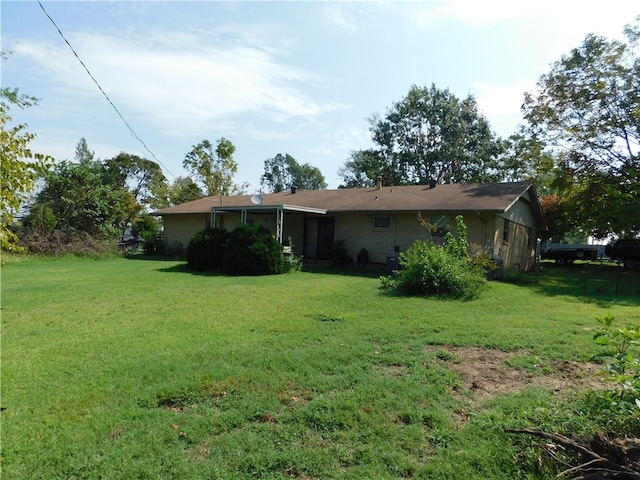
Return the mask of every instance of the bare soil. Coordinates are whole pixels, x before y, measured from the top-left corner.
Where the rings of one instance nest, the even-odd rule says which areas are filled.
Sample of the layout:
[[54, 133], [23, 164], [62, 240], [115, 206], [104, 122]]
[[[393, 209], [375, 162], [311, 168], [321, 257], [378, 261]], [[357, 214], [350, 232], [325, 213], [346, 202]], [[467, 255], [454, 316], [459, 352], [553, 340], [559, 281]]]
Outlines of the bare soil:
[[505, 352], [500, 350], [477, 347], [429, 346], [426, 350], [438, 354], [444, 352], [451, 354], [451, 358], [436, 361], [461, 375], [461, 389], [472, 393], [477, 400], [484, 400], [498, 395], [516, 392], [534, 384], [561, 394], [579, 390], [600, 389], [605, 388], [606, 384], [597, 374], [602, 371], [602, 365], [587, 362], [567, 361], [556, 362], [527, 369], [511, 366], [507, 362], [517, 357], [531, 355], [524, 350]]

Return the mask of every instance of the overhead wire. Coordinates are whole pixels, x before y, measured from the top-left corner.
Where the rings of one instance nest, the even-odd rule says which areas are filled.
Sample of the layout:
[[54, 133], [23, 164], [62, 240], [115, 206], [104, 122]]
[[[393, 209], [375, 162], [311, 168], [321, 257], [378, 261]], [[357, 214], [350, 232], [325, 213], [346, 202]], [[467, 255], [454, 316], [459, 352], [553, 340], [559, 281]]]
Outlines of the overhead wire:
[[132, 135], [144, 148], [163, 169], [175, 180], [177, 179], [169, 169], [163, 164], [138, 135], [125, 118], [107, 94], [73, 47], [62, 32], [54, 20], [49, 14], [43, 5], [40, 0], [37, 0], [37, 2], [44, 13], [54, 26], [64, 41], [90, 77], [111, 106], [115, 111], [119, 117], [124, 123]]

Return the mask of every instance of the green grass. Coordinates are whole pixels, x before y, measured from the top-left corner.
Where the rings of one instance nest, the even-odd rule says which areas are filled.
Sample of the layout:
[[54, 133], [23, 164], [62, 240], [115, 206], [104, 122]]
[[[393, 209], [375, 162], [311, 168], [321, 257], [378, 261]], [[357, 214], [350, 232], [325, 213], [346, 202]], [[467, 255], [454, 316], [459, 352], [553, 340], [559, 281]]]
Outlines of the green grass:
[[459, 377], [438, 360], [447, 350], [424, 349], [428, 345], [464, 345], [528, 351], [513, 367], [550, 363], [555, 360], [586, 360], [597, 351], [591, 338], [597, 325], [594, 318], [608, 312], [625, 323], [640, 322], [639, 295], [604, 293], [585, 298], [566, 272], [542, 274], [538, 282], [492, 283], [478, 301], [460, 302], [392, 296], [381, 290], [374, 265], [363, 275], [331, 270], [264, 277], [228, 277], [186, 272], [182, 263], [133, 257], [102, 260], [8, 257], [2, 271], [2, 479], [47, 479], [372, 478], [533, 478], [521, 453], [530, 447], [503, 431], [506, 426], [537, 426], [536, 422], [551, 422], [562, 409], [550, 392], [532, 388], [482, 404], [473, 401], [473, 393], [461, 391]]

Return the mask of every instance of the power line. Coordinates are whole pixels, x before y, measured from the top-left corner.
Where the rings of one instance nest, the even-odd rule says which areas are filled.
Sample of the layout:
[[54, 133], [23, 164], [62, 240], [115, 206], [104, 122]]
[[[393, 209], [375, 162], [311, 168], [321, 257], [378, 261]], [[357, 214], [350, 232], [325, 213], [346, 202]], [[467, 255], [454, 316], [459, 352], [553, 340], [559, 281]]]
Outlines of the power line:
[[173, 174], [156, 156], [148, 147], [144, 141], [140, 138], [121, 113], [106, 93], [70, 43], [64, 35], [56, 23], [43, 6], [40, 0], [36, 0], [47, 17], [51, 22], [77, 59], [103, 95], [122, 121], [123, 121], [133, 137], [141, 143], [144, 148], [160, 166], [162, 166], [173, 179], [176, 180], [176, 178]]

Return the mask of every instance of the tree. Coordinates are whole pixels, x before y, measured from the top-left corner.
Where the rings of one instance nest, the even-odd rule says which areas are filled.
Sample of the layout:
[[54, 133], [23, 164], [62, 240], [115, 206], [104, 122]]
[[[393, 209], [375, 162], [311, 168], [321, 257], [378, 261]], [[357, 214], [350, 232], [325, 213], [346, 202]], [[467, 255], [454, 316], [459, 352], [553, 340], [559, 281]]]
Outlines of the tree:
[[246, 184], [238, 185], [233, 182], [233, 178], [239, 166], [233, 159], [235, 148], [232, 142], [222, 137], [217, 142], [215, 149], [209, 140], [204, 140], [197, 145], [187, 154], [183, 162], [183, 167], [188, 170], [191, 174], [204, 188], [205, 193], [209, 196], [218, 195], [230, 195], [242, 193], [246, 188]]
[[199, 199], [205, 196], [200, 187], [189, 177], [177, 177], [172, 184], [164, 183], [153, 188], [152, 195], [149, 199], [149, 205], [155, 209], [159, 209], [188, 202]]
[[34, 217], [40, 212], [47, 212], [49, 219], [46, 224], [54, 230], [72, 234], [83, 232], [99, 239], [112, 239], [117, 237], [123, 227], [132, 217], [132, 211], [136, 211], [139, 206], [130, 192], [111, 184], [104, 183], [100, 164], [96, 162], [91, 163], [87, 162], [80, 164], [64, 161], [57, 164], [43, 176], [44, 186], [38, 194], [29, 214], [28, 223], [35, 224], [39, 221]]
[[378, 176], [382, 176], [384, 184], [425, 184], [434, 179], [442, 183], [475, 182], [497, 180], [496, 157], [500, 152], [501, 145], [485, 117], [478, 113], [477, 104], [473, 96], [460, 100], [447, 89], [442, 90], [433, 85], [428, 88], [413, 85], [406, 97], [392, 106], [383, 118], [376, 114], [370, 119], [372, 139], [377, 146], [375, 150], [367, 152], [364, 157], [352, 155], [352, 159], [367, 160], [367, 166], [375, 166], [373, 171], [362, 172], [353, 170], [359, 163], [348, 163], [342, 171], [348, 175], [345, 179], [347, 183], [365, 173], [370, 180], [375, 182]]
[[103, 174], [104, 182], [112, 185], [118, 188], [127, 189], [131, 192], [138, 203], [145, 204], [149, 203], [154, 191], [167, 182], [166, 178], [162, 172], [161, 168], [156, 162], [127, 153], [122, 152], [116, 156], [103, 162]]
[[74, 158], [76, 162], [81, 163], [89, 163], [94, 162], [95, 152], [90, 150], [87, 143], [86, 138], [82, 137], [76, 146], [75, 152], [75, 156]]
[[22, 250], [17, 246], [18, 238], [11, 229], [15, 215], [19, 210], [30, 192], [34, 189], [38, 175], [44, 171], [53, 162], [53, 158], [49, 156], [32, 152], [29, 147], [29, 143], [35, 138], [35, 134], [27, 132], [25, 123], [9, 127], [12, 118], [9, 114], [11, 104], [23, 108], [36, 104], [38, 99], [20, 94], [17, 89], [0, 88], [0, 207], [1, 211], [0, 222], [0, 248], [5, 251], [17, 251]]
[[521, 181], [536, 181], [539, 193], [549, 187], [552, 179], [550, 173], [555, 165], [553, 153], [546, 150], [546, 145], [534, 136], [529, 135], [526, 131], [521, 130], [503, 141], [503, 149], [497, 160], [496, 168], [502, 181], [516, 182]]
[[307, 163], [300, 165], [293, 157], [288, 154], [277, 154], [276, 156], [264, 161], [264, 173], [261, 178], [260, 183], [271, 191], [275, 193], [283, 191], [290, 187], [295, 186], [304, 190], [313, 190], [326, 189], [327, 185], [324, 177], [319, 169]]
[[372, 150], [362, 150], [358, 151], [352, 151], [350, 159], [345, 162], [338, 172], [338, 175], [342, 177], [344, 182], [338, 188], [359, 188], [370, 187], [374, 185], [378, 175], [381, 176], [385, 185], [394, 185], [393, 172], [386, 171], [387, 164], [382, 160], [376, 151]]
[[531, 133], [555, 148], [559, 152], [563, 152], [555, 166], [557, 190], [566, 200], [579, 224], [590, 234], [603, 238], [610, 234], [627, 235], [640, 234], [640, 102], [640, 58], [638, 54], [639, 29], [637, 25], [625, 29], [628, 43], [589, 34], [581, 45], [552, 65], [550, 72], [541, 76], [537, 85], [537, 91], [526, 94], [522, 110]]

